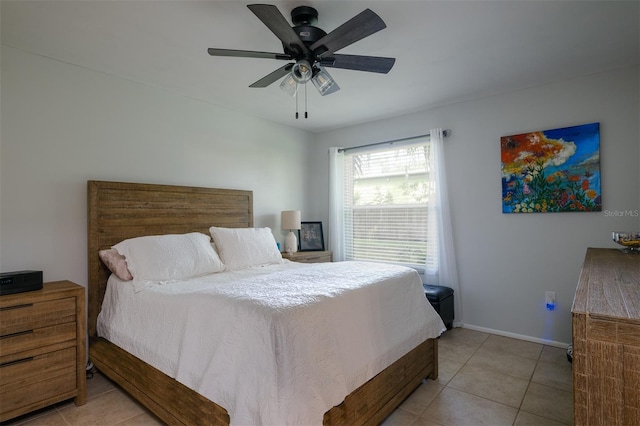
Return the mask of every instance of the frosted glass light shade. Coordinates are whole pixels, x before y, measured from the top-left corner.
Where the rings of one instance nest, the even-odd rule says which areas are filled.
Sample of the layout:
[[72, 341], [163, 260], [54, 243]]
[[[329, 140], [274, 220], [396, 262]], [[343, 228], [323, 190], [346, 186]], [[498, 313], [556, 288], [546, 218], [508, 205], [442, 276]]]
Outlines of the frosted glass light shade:
[[286, 211], [281, 211], [281, 225], [282, 229], [297, 230], [301, 229], [301, 212], [296, 210], [290, 210]]
[[339, 90], [339, 87], [335, 81], [324, 68], [320, 67], [318, 72], [313, 76], [312, 81], [315, 86], [321, 95], [324, 96], [335, 92]]
[[288, 74], [282, 81], [280, 85], [280, 88], [286, 93], [293, 97], [296, 97], [298, 85], [291, 74]]
[[302, 84], [307, 83], [312, 77], [313, 72], [310, 63], [306, 60], [303, 59], [296, 62], [292, 67], [291, 74], [293, 78], [297, 83]]

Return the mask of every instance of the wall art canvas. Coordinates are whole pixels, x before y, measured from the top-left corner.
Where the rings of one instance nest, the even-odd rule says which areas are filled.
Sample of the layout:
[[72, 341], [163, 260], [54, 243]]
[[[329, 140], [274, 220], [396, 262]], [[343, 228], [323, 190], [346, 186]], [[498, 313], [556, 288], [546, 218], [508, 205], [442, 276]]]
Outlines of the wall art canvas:
[[502, 197], [503, 213], [569, 212], [601, 211], [600, 159], [599, 154], [599, 122], [576, 126], [501, 137]]

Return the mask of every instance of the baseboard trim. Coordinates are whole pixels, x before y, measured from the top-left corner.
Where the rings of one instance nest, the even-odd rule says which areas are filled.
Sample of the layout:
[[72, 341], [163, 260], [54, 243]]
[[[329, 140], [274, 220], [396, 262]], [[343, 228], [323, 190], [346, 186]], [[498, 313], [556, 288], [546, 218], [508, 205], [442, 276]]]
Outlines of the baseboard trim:
[[539, 338], [529, 336], [510, 332], [467, 324], [463, 324], [459, 325], [454, 322], [454, 327], [459, 327], [466, 328], [471, 330], [483, 332], [517, 339], [546, 345], [566, 349], [570, 343], [561, 342]]

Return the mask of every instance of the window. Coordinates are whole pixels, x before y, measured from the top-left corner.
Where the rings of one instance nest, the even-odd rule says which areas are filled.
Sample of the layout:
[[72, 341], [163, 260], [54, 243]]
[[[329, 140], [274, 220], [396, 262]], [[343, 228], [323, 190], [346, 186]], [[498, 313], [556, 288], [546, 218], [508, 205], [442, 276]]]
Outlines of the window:
[[434, 223], [429, 223], [429, 200], [434, 200], [435, 185], [429, 174], [430, 169], [429, 144], [423, 139], [417, 143], [398, 147], [385, 145], [382, 149], [364, 152], [345, 152], [343, 176], [344, 242], [344, 254], [346, 260], [366, 260], [396, 263], [414, 267], [418, 269], [437, 268], [437, 229]]
[[[414, 137], [350, 148], [329, 147], [329, 245], [335, 260], [362, 260], [395, 263], [415, 268], [420, 272], [424, 283], [449, 287], [458, 293], [458, 280], [448, 199], [443, 144], [445, 135], [451, 133], [440, 128], [432, 128], [427, 136]], [[459, 294], [454, 300], [457, 324], [463, 321]]]

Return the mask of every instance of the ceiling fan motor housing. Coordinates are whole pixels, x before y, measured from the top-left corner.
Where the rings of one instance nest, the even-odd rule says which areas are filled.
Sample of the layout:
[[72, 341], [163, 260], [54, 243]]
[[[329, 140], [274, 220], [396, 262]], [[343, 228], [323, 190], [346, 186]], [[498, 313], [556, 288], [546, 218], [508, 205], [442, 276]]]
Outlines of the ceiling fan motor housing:
[[291, 17], [294, 25], [293, 29], [298, 35], [301, 40], [307, 47], [311, 45], [321, 38], [325, 36], [326, 32], [321, 29], [314, 26], [317, 23], [318, 13], [315, 8], [308, 6], [301, 6], [294, 8], [291, 12]]
[[311, 45], [321, 38], [325, 36], [326, 32], [319, 28], [313, 26], [303, 25], [293, 27], [294, 31], [297, 33], [300, 39], [307, 47]]

